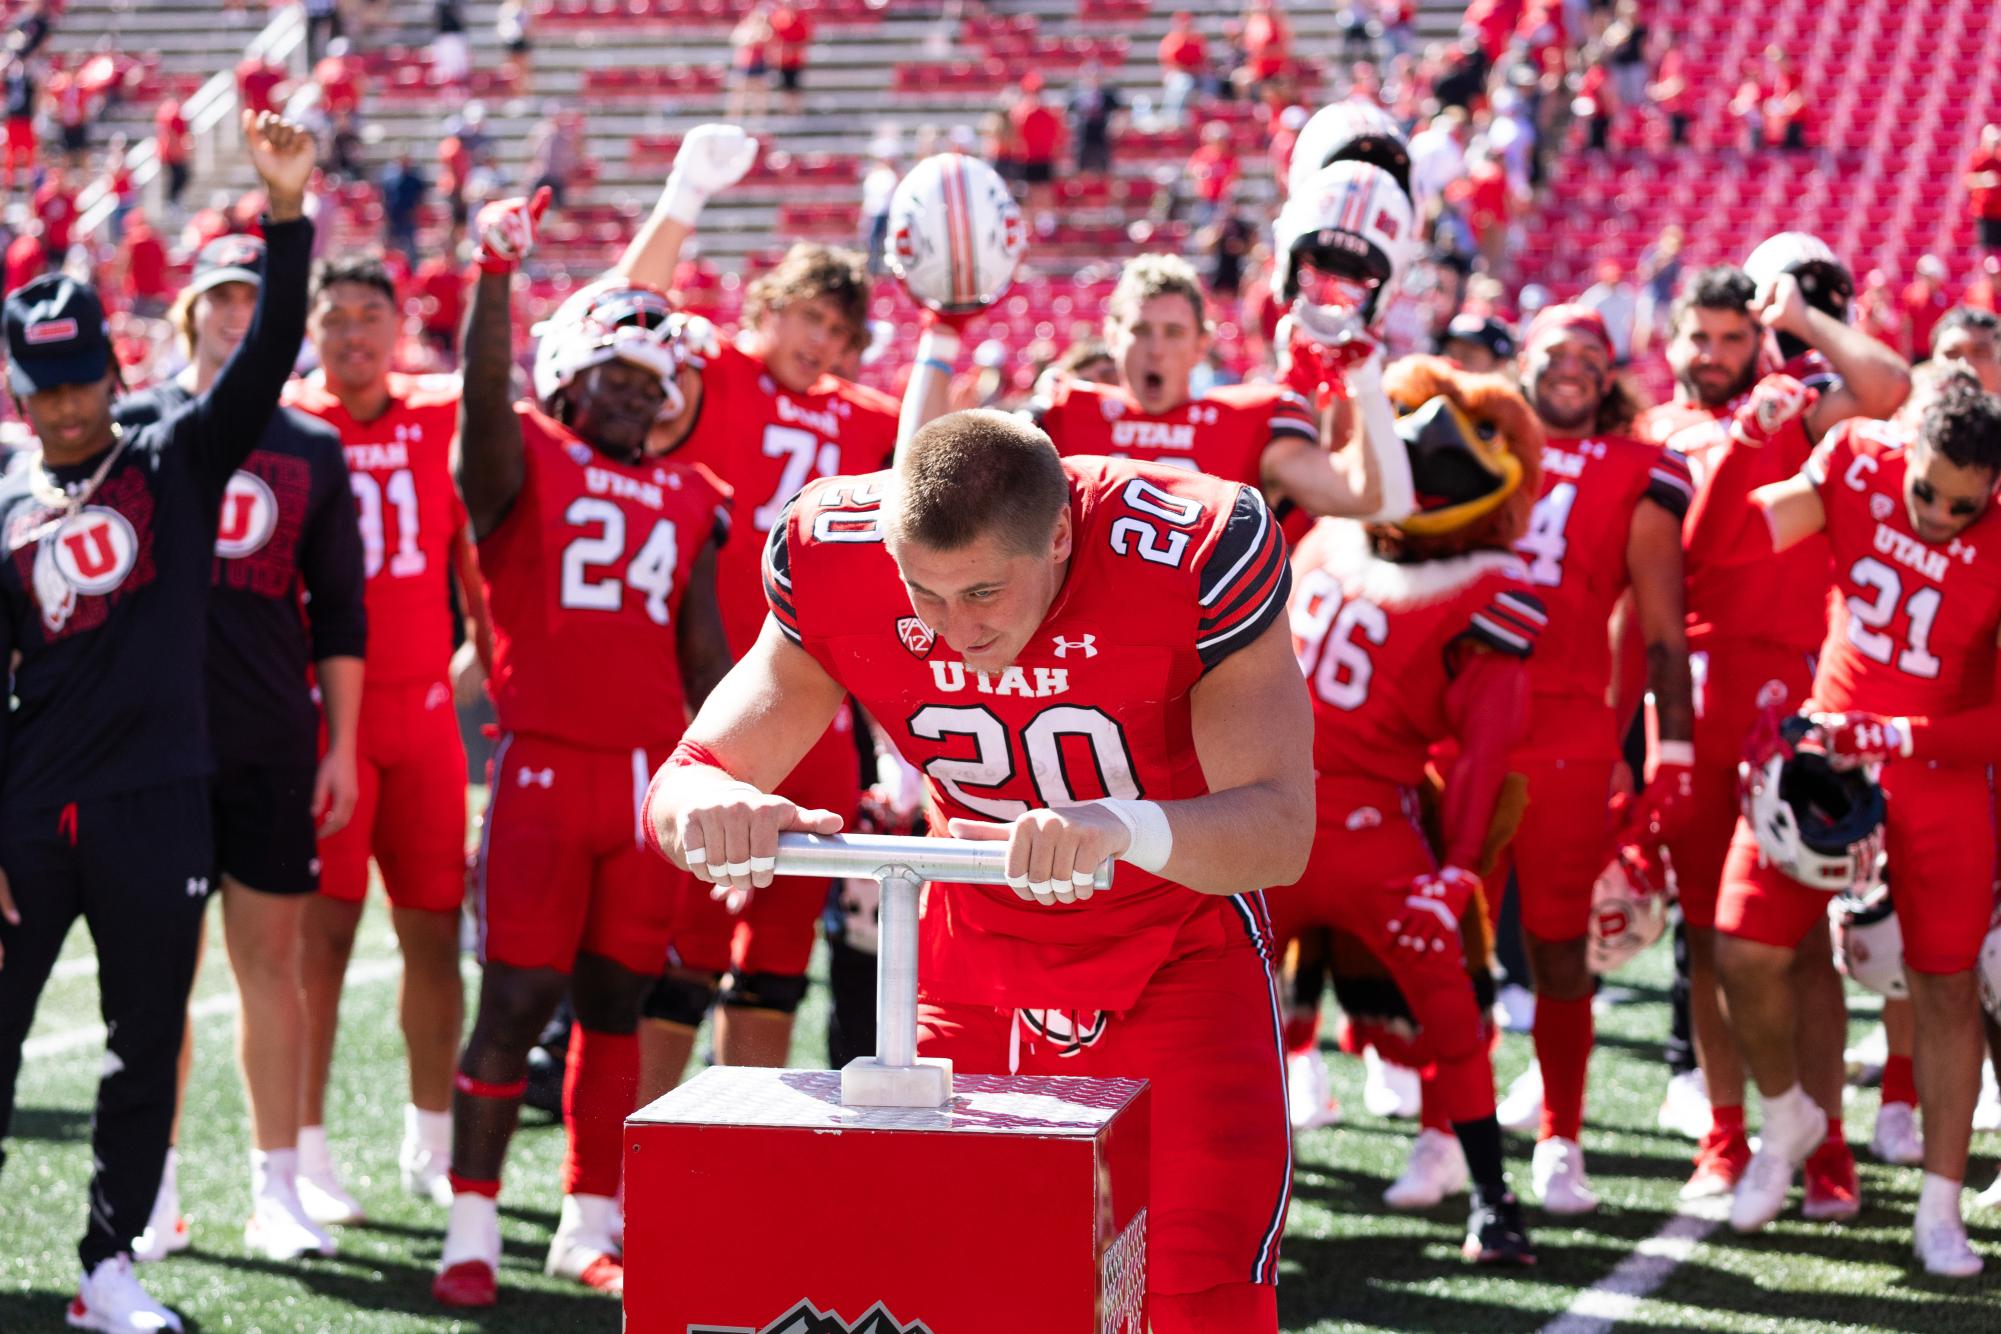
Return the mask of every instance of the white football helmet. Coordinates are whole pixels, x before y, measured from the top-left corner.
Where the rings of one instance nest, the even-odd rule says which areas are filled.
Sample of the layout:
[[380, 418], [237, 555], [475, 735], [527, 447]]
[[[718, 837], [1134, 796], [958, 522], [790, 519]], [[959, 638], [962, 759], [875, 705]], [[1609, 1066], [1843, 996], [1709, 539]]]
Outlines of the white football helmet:
[[1976, 971], [1981, 999], [1987, 1014], [1997, 1023], [2001, 1023], [2001, 922], [1996, 922], [1990, 929], [1984, 941], [1978, 960]]
[[1323, 107], [1308, 120], [1296, 138], [1288, 167], [1286, 186], [1288, 195], [1301, 193], [1318, 171], [1338, 161], [1362, 161], [1384, 169], [1407, 195], [1409, 191], [1410, 161], [1407, 141], [1399, 124], [1381, 107], [1365, 99], [1351, 98]]
[[962, 314], [988, 307], [1008, 289], [1026, 246], [1026, 233], [1018, 206], [999, 174], [983, 160], [948, 151], [919, 161], [896, 187], [889, 209], [885, 262], [917, 303], [940, 313]]
[[708, 321], [676, 312], [666, 296], [655, 288], [609, 277], [572, 292], [549, 318], [532, 329], [539, 338], [533, 362], [533, 387], [538, 403], [547, 409], [557, 394], [589, 368], [613, 360], [623, 360], [657, 373], [667, 396], [659, 415], [663, 418], [678, 416], [687, 406], [675, 379], [684, 364], [700, 364], [703, 347], [715, 343]]
[[1901, 928], [1887, 884], [1880, 884], [1861, 895], [1841, 894], [1830, 903], [1829, 912], [1834, 939], [1834, 961], [1839, 972], [1866, 988], [1888, 998], [1905, 999], [1909, 994], [1904, 969], [1904, 954]]
[[1307, 269], [1355, 292], [1352, 303], [1366, 323], [1384, 308], [1408, 265], [1417, 231], [1410, 199], [1386, 170], [1362, 161], [1340, 161], [1319, 170], [1285, 202], [1274, 224], [1272, 290], [1282, 306], [1290, 307], [1303, 296], [1312, 305], [1347, 304], [1308, 290]]
[[1595, 974], [1604, 975], [1617, 970], [1662, 937], [1666, 923], [1667, 895], [1654, 870], [1636, 848], [1620, 848], [1593, 884], [1587, 942], [1588, 965]]
[[[1825, 242], [1809, 232], [1781, 232], [1766, 239], [1753, 249], [1743, 266], [1761, 294], [1786, 273], [1794, 274], [1806, 304], [1846, 323], [1855, 289], [1854, 276]], [[1794, 334], [1782, 332], [1777, 336], [1783, 358], [1789, 362], [1810, 350], [1810, 345]]]
[[1753, 830], [1764, 860], [1803, 885], [1831, 893], [1865, 894], [1876, 882], [1883, 849], [1883, 826], [1887, 806], [1881, 789], [1864, 770], [1837, 771], [1820, 752], [1795, 748], [1813, 726], [1805, 717], [1789, 716], [1775, 723], [1768, 718], [1755, 728], [1739, 767], [1742, 809]]

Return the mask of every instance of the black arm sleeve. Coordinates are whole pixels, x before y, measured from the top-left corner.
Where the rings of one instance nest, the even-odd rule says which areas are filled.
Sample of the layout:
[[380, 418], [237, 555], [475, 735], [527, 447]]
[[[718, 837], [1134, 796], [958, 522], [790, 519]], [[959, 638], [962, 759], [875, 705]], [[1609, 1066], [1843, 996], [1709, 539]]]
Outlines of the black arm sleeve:
[[202, 489], [215, 497], [217, 507], [228, 479], [253, 450], [268, 424], [295, 363], [304, 333], [313, 224], [305, 218], [280, 223], [266, 217], [262, 223], [266, 241], [266, 267], [251, 325], [241, 343], [207, 391], [170, 422], [175, 446], [190, 460]]
[[336, 657], [365, 657], [366, 645], [365, 581], [363, 551], [344, 455], [338, 438], [331, 431], [317, 430], [312, 458], [314, 499], [301, 542], [299, 565], [309, 600], [308, 611], [314, 662]]

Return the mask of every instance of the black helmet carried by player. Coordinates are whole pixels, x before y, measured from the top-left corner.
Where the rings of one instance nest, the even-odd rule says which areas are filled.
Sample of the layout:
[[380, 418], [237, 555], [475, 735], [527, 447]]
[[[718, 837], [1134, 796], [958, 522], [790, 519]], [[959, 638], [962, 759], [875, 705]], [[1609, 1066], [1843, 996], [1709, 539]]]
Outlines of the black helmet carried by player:
[[1753, 729], [1740, 767], [1742, 808], [1766, 861], [1802, 885], [1835, 894], [1863, 895], [1876, 884], [1883, 848], [1883, 829], [1887, 808], [1882, 788], [1862, 769], [1837, 769], [1824, 752], [1801, 747], [1814, 728], [1807, 718], [1767, 713]]
[[[1806, 304], [1846, 323], [1855, 288], [1854, 277], [1824, 241], [1808, 232], [1781, 232], [1762, 241], [1747, 258], [1743, 267], [1761, 293], [1786, 273], [1795, 276]], [[1809, 350], [1808, 345], [1794, 334], [1780, 332], [1778, 338], [1782, 355], [1789, 363]]]

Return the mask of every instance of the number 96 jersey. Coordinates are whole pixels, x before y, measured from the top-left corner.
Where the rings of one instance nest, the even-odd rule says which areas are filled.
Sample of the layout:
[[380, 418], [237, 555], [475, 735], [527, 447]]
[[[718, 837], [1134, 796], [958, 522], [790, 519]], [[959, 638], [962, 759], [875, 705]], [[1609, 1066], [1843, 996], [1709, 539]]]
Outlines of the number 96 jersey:
[[[1255, 640], [1283, 615], [1290, 581], [1283, 538], [1256, 489], [1179, 469], [1103, 458], [1076, 458], [1062, 464], [1071, 481], [1073, 552], [1063, 587], [1016, 662], [994, 675], [973, 670], [917, 617], [879, 530], [879, 500], [887, 474], [813, 482], [796, 500], [766, 546], [766, 593], [775, 621], [888, 730], [902, 754], [925, 773], [937, 832], [952, 816], [1007, 823], [1028, 811], [1109, 797], [1176, 801], [1208, 791], [1191, 739], [1190, 691], [1207, 670]], [[1183, 930], [1221, 926], [1204, 914], [1240, 911], [1231, 899], [1202, 895], [1121, 862], [1112, 889], [1081, 904], [1044, 906], [1021, 900], [1005, 887], [934, 886], [923, 919], [923, 978], [930, 999], [980, 1005], [1129, 1010], [1152, 973], [1173, 956]]]
[[1828, 710], [1852, 709], [1891, 715], [1940, 715], [1982, 704], [1994, 682], [1997, 623], [2001, 623], [2001, 513], [1994, 506], [1947, 544], [1923, 542], [1912, 528], [1905, 499], [1906, 438], [1888, 422], [1851, 419], [1832, 428], [1811, 455], [1805, 471], [1822, 498], [1839, 602], [1832, 617], [1813, 687], [1813, 705]]
[[523, 486], [503, 520], [479, 543], [479, 558], [494, 627], [494, 659], [490, 684], [500, 728], [594, 748], [623, 749], [674, 744], [686, 726], [686, 709], [676, 647], [678, 610], [694, 563], [706, 543], [728, 535], [727, 509], [722, 496], [698, 470], [665, 459], [632, 466], [606, 457], [528, 403], [518, 403], [526, 459]]

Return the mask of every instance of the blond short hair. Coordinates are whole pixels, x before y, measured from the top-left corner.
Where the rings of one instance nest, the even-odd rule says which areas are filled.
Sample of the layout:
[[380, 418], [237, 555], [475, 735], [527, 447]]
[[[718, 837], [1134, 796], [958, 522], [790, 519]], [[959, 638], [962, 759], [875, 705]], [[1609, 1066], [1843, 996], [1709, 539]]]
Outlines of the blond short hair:
[[1145, 302], [1159, 296], [1180, 295], [1188, 300], [1199, 327], [1206, 332], [1210, 327], [1205, 295], [1197, 272], [1187, 260], [1177, 255], [1147, 252], [1128, 260], [1107, 303], [1107, 320], [1117, 324], [1133, 320]]

